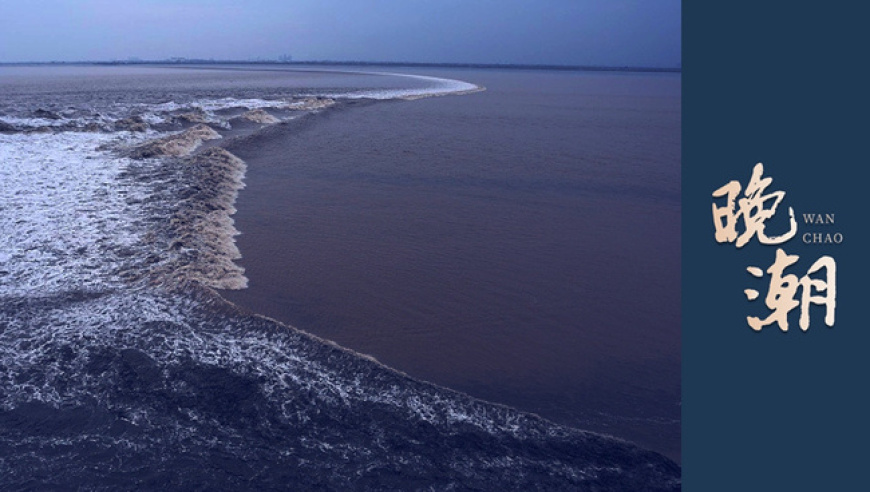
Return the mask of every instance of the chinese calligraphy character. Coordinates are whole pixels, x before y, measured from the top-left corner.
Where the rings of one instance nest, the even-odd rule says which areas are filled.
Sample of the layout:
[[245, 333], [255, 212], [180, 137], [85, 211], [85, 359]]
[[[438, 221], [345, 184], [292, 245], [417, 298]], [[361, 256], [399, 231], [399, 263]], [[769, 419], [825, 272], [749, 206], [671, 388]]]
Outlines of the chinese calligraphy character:
[[[777, 249], [775, 261], [766, 271], [771, 277], [768, 292], [765, 298], [765, 305], [774, 312], [763, 320], [757, 317], [747, 317], [748, 324], [754, 331], [759, 331], [765, 326], [776, 323], [783, 332], [788, 330], [788, 313], [800, 305], [799, 327], [805, 332], [809, 327], [809, 308], [811, 304], [824, 305], [826, 309], [825, 324], [830, 327], [834, 325], [836, 302], [836, 264], [833, 258], [826, 256], [821, 257], [808, 269], [807, 274], [799, 279], [793, 274], [783, 275], [786, 268], [794, 264], [799, 260], [799, 256], [786, 254], [782, 249]], [[747, 271], [752, 275], [759, 278], [763, 276], [762, 269], [748, 266]], [[743, 291], [750, 301], [755, 300], [759, 293], [751, 288]], [[810, 275], [818, 272], [823, 269], [827, 270], [825, 280], [810, 277]], [[799, 287], [801, 291], [801, 301], [795, 299]], [[824, 295], [814, 295], [814, 291], [826, 293]]]
[[[809, 306], [811, 303], [825, 306], [826, 310], [825, 322], [828, 327], [833, 326], [835, 318], [836, 298], [836, 262], [831, 256], [823, 256], [816, 261], [809, 269], [807, 275], [801, 278], [802, 295], [801, 308], [801, 313], [799, 323], [802, 330], [806, 331], [809, 326]], [[810, 278], [809, 275], [822, 269], [826, 268], [826, 276], [825, 280], [815, 279]], [[815, 296], [811, 294], [813, 289], [822, 292], [826, 292], [825, 296]]]
[[[736, 247], [741, 248], [751, 239], [753, 235], [757, 235], [759, 242], [766, 245], [781, 244], [791, 239], [797, 233], [797, 222], [795, 218], [793, 209], [789, 207], [790, 221], [790, 230], [785, 234], [778, 236], [766, 236], [764, 222], [775, 214], [777, 208], [786, 193], [782, 191], [777, 191], [764, 195], [764, 191], [772, 182], [772, 177], [762, 178], [763, 170], [763, 165], [759, 162], [754, 168], [750, 181], [745, 190], [743, 198], [737, 199], [742, 187], [738, 181], [732, 181], [713, 192], [713, 198], [726, 197], [726, 205], [719, 207], [714, 203], [712, 207], [716, 241], [720, 243], [729, 242], [736, 242]], [[737, 223], [742, 217], [745, 229], [742, 234], [738, 234]], [[765, 208], [765, 203], [772, 201], [770, 208]]]

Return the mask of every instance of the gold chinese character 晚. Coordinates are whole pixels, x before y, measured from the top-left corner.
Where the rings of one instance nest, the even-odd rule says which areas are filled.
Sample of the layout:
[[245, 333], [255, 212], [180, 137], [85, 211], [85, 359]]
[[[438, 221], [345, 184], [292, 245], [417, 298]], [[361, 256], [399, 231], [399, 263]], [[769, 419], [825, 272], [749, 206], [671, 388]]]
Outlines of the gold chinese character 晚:
[[[712, 208], [715, 230], [715, 238], [718, 243], [735, 242], [737, 248], [742, 248], [755, 234], [762, 244], [768, 245], [784, 243], [794, 237], [797, 231], [797, 222], [795, 218], [793, 209], [789, 207], [790, 221], [790, 230], [785, 234], [778, 236], [767, 236], [765, 232], [765, 221], [774, 215], [778, 206], [786, 194], [782, 191], [777, 191], [764, 195], [764, 191], [772, 182], [772, 177], [762, 178], [763, 170], [763, 165], [759, 162], [754, 168], [750, 181], [744, 193], [744, 198], [737, 199], [742, 187], [738, 181], [732, 181], [713, 192], [713, 198], [726, 197], [726, 206], [719, 207], [714, 203]], [[742, 234], [738, 234], [737, 223], [742, 216], [745, 228]], [[770, 200], [774, 200], [770, 208], [765, 208], [765, 203]]]
[[[834, 325], [836, 304], [836, 262], [831, 256], [822, 256], [808, 269], [807, 274], [799, 279], [793, 274], [783, 275], [785, 269], [800, 260], [798, 255], [788, 255], [781, 249], [777, 249], [775, 261], [766, 271], [772, 276], [765, 300], [766, 306], [773, 311], [768, 317], [763, 320], [757, 317], [747, 317], [748, 324], [754, 331], [759, 331], [765, 326], [776, 323], [783, 332], [788, 330], [788, 313], [800, 304], [799, 327], [806, 332], [809, 327], [809, 308], [811, 304], [824, 305], [826, 309], [825, 324], [830, 327]], [[748, 267], [747, 271], [755, 277], [763, 277], [763, 272], [758, 267]], [[744, 293], [751, 302], [758, 297], [758, 292], [748, 288]], [[826, 272], [825, 279], [814, 279], [809, 276], [824, 268]], [[801, 289], [801, 301], [796, 301], [797, 288]], [[815, 295], [813, 291], [824, 292], [825, 296]]]

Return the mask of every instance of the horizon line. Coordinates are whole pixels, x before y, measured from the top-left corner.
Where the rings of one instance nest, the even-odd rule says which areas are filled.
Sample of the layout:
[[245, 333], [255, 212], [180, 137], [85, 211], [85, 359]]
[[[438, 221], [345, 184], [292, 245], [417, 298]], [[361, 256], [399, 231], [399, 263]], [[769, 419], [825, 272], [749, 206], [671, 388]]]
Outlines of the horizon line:
[[175, 57], [159, 60], [102, 60], [80, 61], [46, 61], [8, 62], [0, 61], [0, 66], [68, 65], [176, 65], [195, 64], [199, 65], [214, 64], [284, 65], [340, 65], [363, 66], [441, 67], [446, 68], [495, 68], [582, 71], [616, 71], [639, 72], [660, 72], [681, 73], [683, 67], [658, 67], [623, 65], [536, 64], [522, 63], [462, 63], [458, 62], [364, 61], [318, 60], [301, 61], [209, 59]]

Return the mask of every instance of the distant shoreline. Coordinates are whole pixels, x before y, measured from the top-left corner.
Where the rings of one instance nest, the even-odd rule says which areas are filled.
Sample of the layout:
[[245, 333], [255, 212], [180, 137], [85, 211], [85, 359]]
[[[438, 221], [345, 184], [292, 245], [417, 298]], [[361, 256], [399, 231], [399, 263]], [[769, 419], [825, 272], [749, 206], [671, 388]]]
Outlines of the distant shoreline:
[[592, 71], [601, 72], [646, 72], [681, 73], [681, 68], [640, 67], [626, 66], [563, 65], [543, 64], [490, 64], [468, 63], [427, 63], [419, 62], [337, 61], [328, 60], [310, 61], [257, 61], [223, 60], [183, 59], [179, 60], [129, 61], [89, 61], [67, 62], [56, 61], [48, 62], [0, 62], [0, 66], [102, 66], [135, 65], [154, 66], [177, 65], [223, 65], [227, 64], [244, 65], [332, 66], [365, 66], [448, 68], [507, 69], [526, 70]]

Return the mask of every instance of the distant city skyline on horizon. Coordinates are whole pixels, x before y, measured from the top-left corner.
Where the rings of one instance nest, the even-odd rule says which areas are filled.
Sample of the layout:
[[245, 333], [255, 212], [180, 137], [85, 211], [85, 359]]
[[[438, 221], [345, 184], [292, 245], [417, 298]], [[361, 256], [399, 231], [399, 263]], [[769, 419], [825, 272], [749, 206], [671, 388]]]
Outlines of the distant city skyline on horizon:
[[525, 65], [675, 68], [681, 67], [681, 1], [648, 2], [616, 0], [607, 3], [579, 0], [554, 0], [541, 5], [530, 0], [426, 1], [377, 0], [365, 3], [348, 0], [302, 0], [291, 2], [253, 0], [242, 5], [228, 0], [149, 0], [138, 2], [118, 0], [44, 0], [37, 9], [33, 4], [0, 3], [0, 63], [100, 62], [134, 60], [162, 61], [170, 58], [261, 61], [291, 57], [293, 62], [318, 61], [448, 64]]

